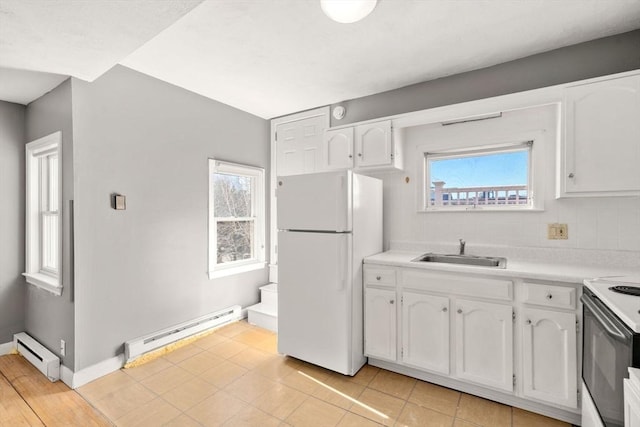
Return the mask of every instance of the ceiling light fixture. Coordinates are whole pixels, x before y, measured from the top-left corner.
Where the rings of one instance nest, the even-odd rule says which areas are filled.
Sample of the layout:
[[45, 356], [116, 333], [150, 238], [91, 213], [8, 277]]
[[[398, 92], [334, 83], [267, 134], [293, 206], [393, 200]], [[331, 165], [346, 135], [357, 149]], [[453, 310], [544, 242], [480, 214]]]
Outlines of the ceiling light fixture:
[[377, 0], [320, 0], [321, 7], [324, 13], [333, 20], [340, 23], [353, 23], [363, 19], [373, 11], [377, 4]]

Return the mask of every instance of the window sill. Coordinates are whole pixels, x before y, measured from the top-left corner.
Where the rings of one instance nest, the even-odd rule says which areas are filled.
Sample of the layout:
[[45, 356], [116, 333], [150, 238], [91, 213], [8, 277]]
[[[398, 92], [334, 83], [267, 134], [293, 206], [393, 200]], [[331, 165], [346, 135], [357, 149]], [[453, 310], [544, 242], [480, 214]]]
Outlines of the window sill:
[[39, 273], [22, 273], [28, 283], [53, 294], [59, 297], [62, 293], [62, 287], [59, 283], [59, 279]]
[[233, 267], [224, 268], [217, 270], [210, 271], [208, 274], [210, 280], [218, 278], [225, 277], [242, 273], [263, 269], [267, 266], [265, 262], [257, 262], [255, 263], [247, 264], [239, 266]]
[[432, 208], [420, 210], [417, 212], [422, 213], [441, 213], [464, 212], [490, 212], [494, 213], [499, 212], [544, 212], [544, 209], [540, 207], [534, 207], [520, 208], [516, 207], [508, 208], [482, 207], [474, 208]]

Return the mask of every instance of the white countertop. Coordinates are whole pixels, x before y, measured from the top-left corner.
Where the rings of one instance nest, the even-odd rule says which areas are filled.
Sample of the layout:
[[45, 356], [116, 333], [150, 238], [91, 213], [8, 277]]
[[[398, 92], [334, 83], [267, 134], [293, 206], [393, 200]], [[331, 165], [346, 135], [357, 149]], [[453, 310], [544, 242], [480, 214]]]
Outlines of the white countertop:
[[400, 267], [408, 267], [436, 271], [443, 271], [465, 273], [501, 277], [525, 278], [535, 280], [543, 280], [582, 284], [585, 279], [600, 278], [608, 276], [640, 276], [640, 268], [625, 268], [562, 263], [543, 262], [539, 261], [533, 262], [507, 258], [507, 264], [505, 269], [490, 267], [469, 266], [454, 264], [410, 262], [426, 252], [391, 250], [389, 251], [366, 257], [363, 263]]

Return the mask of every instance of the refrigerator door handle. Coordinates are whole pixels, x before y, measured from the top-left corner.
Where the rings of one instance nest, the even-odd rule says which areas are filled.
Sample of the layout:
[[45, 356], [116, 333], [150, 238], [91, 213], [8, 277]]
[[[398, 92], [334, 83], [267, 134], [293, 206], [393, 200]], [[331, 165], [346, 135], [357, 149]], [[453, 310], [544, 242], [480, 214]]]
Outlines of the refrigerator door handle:
[[346, 242], [342, 238], [337, 253], [337, 263], [339, 270], [338, 291], [344, 291], [346, 286], [346, 257], [347, 259], [346, 250]]

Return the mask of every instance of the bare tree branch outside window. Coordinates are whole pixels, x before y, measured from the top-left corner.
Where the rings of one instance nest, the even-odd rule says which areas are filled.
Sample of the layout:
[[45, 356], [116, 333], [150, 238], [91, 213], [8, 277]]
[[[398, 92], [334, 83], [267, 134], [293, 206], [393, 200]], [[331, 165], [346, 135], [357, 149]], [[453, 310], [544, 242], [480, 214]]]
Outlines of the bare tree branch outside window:
[[213, 177], [214, 189], [214, 216], [217, 234], [217, 263], [219, 264], [250, 259], [254, 258], [254, 239], [255, 219], [252, 200], [253, 195], [254, 181], [252, 177], [238, 175], [215, 173]]

